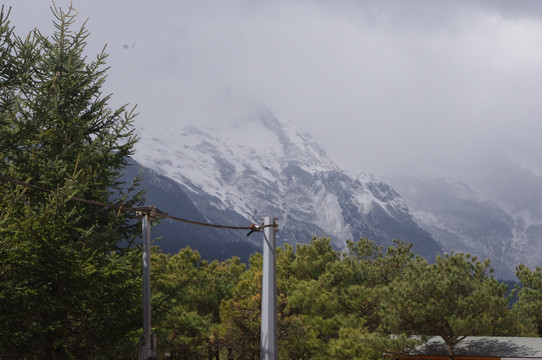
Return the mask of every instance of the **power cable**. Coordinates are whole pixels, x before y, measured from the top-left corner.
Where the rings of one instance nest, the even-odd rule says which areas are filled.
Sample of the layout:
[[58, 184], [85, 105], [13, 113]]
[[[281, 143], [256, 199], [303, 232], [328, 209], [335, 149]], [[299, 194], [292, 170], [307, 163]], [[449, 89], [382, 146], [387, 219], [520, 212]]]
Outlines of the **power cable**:
[[[223, 229], [240, 230], [250, 230], [246, 237], [251, 235], [254, 232], [258, 232], [267, 227], [279, 227], [275, 220], [274, 224], [263, 225], [265, 224], [257, 225], [253, 223], [249, 226], [239, 226], [221, 225], [190, 220], [185, 219], [173, 216], [160, 210], [153, 206], [132, 207], [110, 204], [93, 200], [73, 196], [68, 200], [70, 200], [93, 205], [100, 206], [127, 212], [134, 212], [137, 214], [146, 214], [152, 218], [158, 217], [191, 224], [196, 225]], [[2, 174], [0, 174], [0, 179], [11, 183], [44, 192], [51, 193], [55, 193], [52, 190], [24, 182]]]

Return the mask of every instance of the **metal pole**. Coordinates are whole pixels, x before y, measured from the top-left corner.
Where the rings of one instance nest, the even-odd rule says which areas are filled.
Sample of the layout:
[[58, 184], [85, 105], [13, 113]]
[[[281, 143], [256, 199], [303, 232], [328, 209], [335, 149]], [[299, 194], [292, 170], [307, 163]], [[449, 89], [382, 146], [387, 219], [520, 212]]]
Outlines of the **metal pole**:
[[[261, 359], [270, 360], [278, 360], [277, 332], [277, 306], [276, 269], [276, 231], [275, 226], [264, 227], [263, 256], [262, 296], [261, 321]], [[274, 220], [270, 217], [264, 217], [264, 225], [274, 225]]]
[[150, 245], [150, 235], [151, 223], [150, 225], [151, 216], [147, 213], [141, 214], [143, 239], [142, 250], [143, 276], [143, 334], [140, 336], [138, 360], [147, 360], [156, 359], [156, 336], [151, 333], [151, 280]]

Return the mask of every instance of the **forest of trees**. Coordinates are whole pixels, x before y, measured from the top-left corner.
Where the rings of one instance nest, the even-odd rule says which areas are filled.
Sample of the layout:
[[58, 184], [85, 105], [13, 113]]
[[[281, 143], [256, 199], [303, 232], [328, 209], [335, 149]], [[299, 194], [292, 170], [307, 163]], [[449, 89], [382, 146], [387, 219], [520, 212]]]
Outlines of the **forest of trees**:
[[[425, 336], [441, 336], [449, 346], [452, 356], [455, 345], [467, 336], [481, 335], [494, 336], [540, 336], [538, 327], [542, 290], [542, 274], [539, 268], [533, 273], [521, 265], [517, 275], [524, 286], [516, 294], [517, 299], [512, 306], [506, 293], [507, 285], [492, 278], [489, 261], [481, 261], [468, 254], [451, 254], [436, 258], [432, 264], [414, 255], [407, 244], [397, 242], [395, 246], [385, 249], [366, 239], [348, 243], [348, 250], [340, 253], [331, 247], [329, 239], [315, 238], [309, 244], [280, 247], [277, 254], [277, 270], [279, 333], [279, 357], [287, 359], [381, 359], [384, 355], [398, 357], [425, 340]], [[253, 254], [248, 268], [235, 257], [224, 262], [205, 262], [196, 251], [188, 248], [174, 255], [163, 254], [157, 249], [153, 256], [153, 314], [160, 347], [179, 359], [202, 358], [259, 359], [260, 305], [262, 254]]]
[[[141, 330], [141, 249], [135, 241], [141, 231], [134, 213], [73, 200], [79, 198], [128, 207], [143, 205], [143, 193], [138, 190], [139, 178], [128, 184], [120, 181], [137, 141], [133, 134], [134, 113], [126, 106], [112, 109], [101, 88], [106, 78], [105, 51], [89, 62], [84, 51], [88, 31], [83, 27], [73, 30], [76, 20], [72, 11], [53, 10], [56, 32], [48, 38], [36, 30], [24, 37], [17, 36], [9, 22], [9, 9], [2, 8], [0, 16], [0, 331], [0, 359], [133, 359], [137, 357], [137, 340]], [[348, 242], [346, 251], [334, 250], [329, 239], [315, 238], [307, 244], [279, 247], [277, 255], [278, 333], [280, 359], [377, 359], [398, 357], [430, 336], [442, 336], [452, 357], [455, 345], [466, 337], [475, 335], [542, 336], [542, 268], [517, 267], [518, 286], [510, 300], [506, 285], [493, 277], [490, 263], [467, 254], [453, 253], [427, 260], [414, 256], [410, 245], [397, 241], [393, 247], [383, 248], [366, 239]], [[262, 256], [256, 252], [245, 265], [236, 257], [220, 262], [203, 261], [197, 251], [187, 248], [171, 256], [155, 248], [152, 255], [152, 304], [153, 330], [158, 336], [159, 357], [168, 352], [175, 359], [259, 359]]]

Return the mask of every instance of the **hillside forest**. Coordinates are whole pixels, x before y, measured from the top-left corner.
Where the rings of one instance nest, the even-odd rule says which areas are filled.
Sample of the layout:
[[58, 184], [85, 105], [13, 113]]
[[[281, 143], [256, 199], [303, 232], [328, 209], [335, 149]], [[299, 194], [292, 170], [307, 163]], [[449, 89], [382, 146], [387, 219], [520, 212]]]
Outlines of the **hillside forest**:
[[[142, 324], [140, 223], [134, 213], [125, 210], [145, 204], [139, 176], [128, 183], [122, 180], [137, 141], [132, 129], [136, 111], [128, 105], [110, 108], [111, 96], [101, 93], [107, 72], [106, 51], [88, 58], [84, 48], [89, 34], [83, 25], [78, 28], [74, 9], [65, 10], [53, 7], [55, 33], [46, 37], [37, 29], [24, 36], [16, 35], [9, 21], [9, 9], [2, 6], [0, 16], [0, 330], [0, 359], [135, 359]], [[282, 246], [277, 253], [278, 338], [280, 359], [396, 359], [431, 336], [440, 336], [447, 343], [451, 359], [456, 345], [465, 337], [477, 335], [542, 336], [542, 268], [531, 269], [517, 264], [518, 286], [511, 289], [493, 276], [490, 262], [468, 254], [451, 253], [427, 260], [414, 255], [409, 244], [398, 241], [386, 249], [366, 239], [348, 242], [345, 251], [334, 249], [327, 238], [298, 239], [305, 244]], [[262, 254], [254, 253], [246, 265], [235, 256], [224, 261], [204, 261], [196, 250], [186, 248], [175, 254], [165, 254], [156, 246], [152, 254], [152, 326], [158, 338], [159, 358], [188, 359], [258, 359], [260, 355], [260, 316], [262, 273]]]

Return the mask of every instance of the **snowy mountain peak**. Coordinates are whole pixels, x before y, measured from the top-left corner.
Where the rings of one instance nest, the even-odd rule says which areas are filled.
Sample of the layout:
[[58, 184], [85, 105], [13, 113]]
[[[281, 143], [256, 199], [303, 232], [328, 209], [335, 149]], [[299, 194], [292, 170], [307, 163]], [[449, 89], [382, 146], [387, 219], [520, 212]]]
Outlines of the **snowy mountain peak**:
[[[202, 167], [189, 166], [191, 177], [197, 171], [209, 171], [218, 156], [222, 158], [218, 167], [222, 176], [232, 175], [232, 171], [251, 169], [263, 174], [269, 171], [277, 173], [289, 164], [295, 164], [311, 174], [320, 171], [339, 170], [308, 134], [303, 132], [293, 124], [279, 121], [271, 112], [262, 110], [259, 114], [228, 127], [218, 128], [205, 128], [188, 125], [173, 129], [148, 129], [140, 128], [137, 132], [140, 137], [135, 158], [145, 166], [156, 170], [174, 179], [182, 175], [179, 171], [180, 166], [184, 167], [186, 163], [194, 165], [203, 161], [206, 166]], [[173, 165], [173, 159], [183, 159]], [[212, 175], [207, 173], [205, 177]]]
[[[137, 145], [135, 160], [143, 165], [177, 182], [195, 204], [200, 204], [202, 214], [214, 213], [215, 218], [228, 219], [227, 214], [236, 214], [249, 221], [257, 221], [264, 216], [276, 216], [281, 220], [281, 241], [297, 243], [310, 241], [313, 236], [330, 236], [337, 247], [345, 247], [345, 241], [368, 237], [378, 242], [388, 244], [395, 238], [426, 243], [427, 247], [421, 251], [433, 255], [441, 250], [427, 233], [417, 226], [400, 196], [388, 185], [368, 174], [350, 174], [342, 170], [326, 156], [324, 152], [310, 136], [292, 124], [278, 119], [270, 111], [260, 110], [253, 116], [242, 119], [233, 125], [215, 129], [186, 126], [166, 131], [139, 129], [140, 141]], [[391, 232], [378, 226], [391, 228]]]
[[230, 141], [236, 138], [239, 145], [251, 145], [251, 148], [269, 152], [278, 156], [277, 160], [284, 164], [295, 164], [312, 174], [319, 171], [339, 170], [337, 166], [329, 159], [321, 148], [312, 138], [308, 133], [304, 132], [293, 124], [289, 122], [279, 120], [275, 115], [265, 108], [260, 108], [252, 116], [241, 122], [237, 123], [228, 135]]

